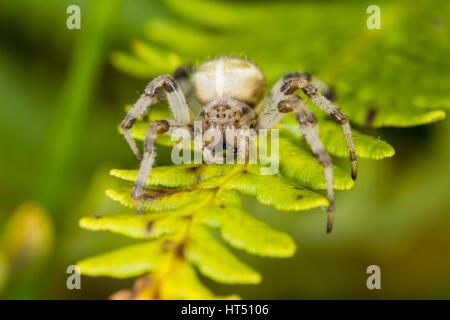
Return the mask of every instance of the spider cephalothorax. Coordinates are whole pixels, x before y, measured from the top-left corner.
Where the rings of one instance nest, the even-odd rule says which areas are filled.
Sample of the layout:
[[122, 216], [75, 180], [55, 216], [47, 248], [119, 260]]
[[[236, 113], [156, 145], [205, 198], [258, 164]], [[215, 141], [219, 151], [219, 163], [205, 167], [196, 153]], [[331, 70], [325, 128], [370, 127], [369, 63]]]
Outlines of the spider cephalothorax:
[[240, 101], [230, 98], [216, 98], [203, 107], [198, 116], [197, 120], [202, 121], [202, 128], [204, 132], [211, 127], [217, 127], [220, 131], [225, 132], [226, 129], [235, 128], [252, 127], [256, 124], [254, 111], [246, 104]]
[[[307, 105], [295, 92], [300, 89], [320, 108], [341, 124], [348, 145], [352, 167], [352, 177], [356, 179], [356, 158], [349, 121], [334, 103], [334, 96], [330, 88], [316, 78], [304, 72], [290, 73], [277, 82], [266, 97], [260, 99], [265, 86], [265, 80], [262, 71], [253, 63], [247, 60], [237, 58], [221, 57], [193, 67], [181, 67], [174, 73], [174, 78], [169, 75], [163, 75], [156, 78], [147, 85], [144, 92], [126, 116], [121, 125], [126, 140], [141, 163], [137, 179], [132, 192], [138, 211], [142, 210], [141, 200], [144, 194], [146, 184], [156, 157], [156, 135], [162, 133], [170, 133], [178, 129], [188, 130], [195, 136], [192, 113], [199, 115], [194, 119], [201, 122], [201, 132], [216, 130], [225, 138], [223, 143], [234, 150], [238, 141], [249, 137], [239, 136], [232, 140], [227, 140], [226, 130], [241, 129], [251, 129], [256, 130], [273, 128], [288, 112], [294, 112], [304, 135], [313, 153], [323, 165], [329, 202], [327, 232], [331, 231], [334, 207], [334, 190], [332, 164], [331, 159], [319, 137], [318, 125], [314, 115]], [[141, 155], [130, 130], [137, 118], [148, 113], [151, 105], [163, 98], [166, 98], [174, 118], [151, 122], [145, 135], [143, 156]], [[202, 139], [196, 147], [202, 150], [213, 148], [216, 143]], [[186, 102], [185, 95], [190, 97], [190, 109]]]

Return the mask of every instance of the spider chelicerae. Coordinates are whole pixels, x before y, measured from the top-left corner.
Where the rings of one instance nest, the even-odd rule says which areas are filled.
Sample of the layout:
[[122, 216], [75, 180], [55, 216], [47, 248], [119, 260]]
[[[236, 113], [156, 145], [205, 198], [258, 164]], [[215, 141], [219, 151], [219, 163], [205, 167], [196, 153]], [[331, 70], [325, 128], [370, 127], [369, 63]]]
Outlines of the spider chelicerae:
[[[194, 114], [197, 114], [196, 120], [201, 121], [203, 132], [212, 127], [223, 132], [229, 128], [259, 130], [272, 128], [289, 112], [295, 113], [303, 134], [313, 153], [323, 166], [329, 203], [328, 214], [327, 233], [332, 229], [334, 206], [334, 190], [332, 162], [330, 157], [319, 137], [319, 130], [316, 118], [305, 102], [296, 93], [297, 88], [302, 90], [310, 100], [342, 126], [350, 154], [352, 179], [356, 179], [357, 165], [350, 124], [346, 115], [342, 113], [334, 102], [334, 95], [330, 87], [311, 75], [301, 71], [288, 74], [279, 80], [265, 97], [261, 99], [265, 84], [264, 74], [258, 66], [249, 60], [229, 57], [219, 57], [194, 67], [181, 67], [176, 70], [173, 77], [169, 75], [158, 76], [148, 84], [143, 93], [121, 123], [124, 136], [136, 157], [141, 161], [137, 178], [132, 191], [132, 197], [139, 212], [142, 212], [142, 200], [147, 182], [156, 158], [156, 135], [164, 133], [170, 133], [181, 128], [187, 130], [195, 135], [193, 124]], [[130, 130], [139, 117], [147, 115], [151, 105], [163, 99], [167, 99], [169, 107], [173, 115], [173, 119], [159, 120], [150, 123], [145, 135], [143, 156], [140, 152]], [[199, 149], [211, 148], [215, 144], [202, 142]], [[184, 96], [189, 97], [189, 106]]]

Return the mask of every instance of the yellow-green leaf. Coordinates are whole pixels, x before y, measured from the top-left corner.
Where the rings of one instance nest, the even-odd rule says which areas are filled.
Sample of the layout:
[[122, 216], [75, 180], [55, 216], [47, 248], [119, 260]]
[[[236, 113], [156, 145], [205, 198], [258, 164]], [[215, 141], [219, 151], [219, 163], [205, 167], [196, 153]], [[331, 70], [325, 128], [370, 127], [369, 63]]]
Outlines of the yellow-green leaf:
[[80, 220], [80, 227], [93, 231], [109, 231], [135, 238], [156, 238], [162, 235], [175, 232], [186, 222], [183, 218], [182, 212], [172, 211], [165, 211], [162, 213], [154, 213], [141, 215], [136, 213], [126, 214], [119, 214], [89, 217], [85, 217]]
[[118, 278], [124, 278], [137, 276], [147, 272], [156, 271], [165, 263], [168, 256], [165, 252], [163, 247], [164, 239], [160, 239], [153, 241], [124, 247], [120, 249], [80, 261], [77, 264], [80, 269], [81, 274], [91, 276], [108, 276]]
[[202, 300], [225, 299], [239, 299], [240, 297], [236, 295], [224, 296], [217, 296], [215, 295], [201, 283], [197, 276], [193, 267], [189, 264], [183, 261], [176, 261], [176, 266], [170, 276], [161, 285], [161, 299], [171, 299], [169, 300], [178, 299]]
[[[326, 183], [324, 169], [318, 160], [310, 151], [301, 146], [301, 141], [295, 141], [295, 139], [280, 135], [279, 142], [279, 151], [280, 171], [282, 175], [303, 186], [313, 189], [326, 189]], [[333, 169], [334, 185], [335, 189], [342, 190], [350, 189], [354, 184], [349, 171], [348, 173], [336, 165], [333, 165]]]
[[231, 252], [218, 242], [218, 241], [212, 234], [199, 224], [195, 224], [191, 229], [185, 251], [185, 255], [188, 260], [197, 266], [200, 272], [209, 277], [219, 282], [233, 284], [237, 283], [248, 284], [255, 284], [261, 282], [261, 275], [236, 258]]
[[[200, 165], [190, 164], [181, 164], [179, 165], [154, 167], [147, 182], [147, 186], [158, 185], [169, 187], [186, 187], [191, 186], [209, 178], [221, 176], [233, 169], [233, 166], [227, 165], [208, 165], [204, 164]], [[127, 181], [136, 181], [138, 172], [138, 170], [127, 170], [113, 169], [109, 174]]]
[[[328, 200], [319, 194], [309, 190], [304, 187], [297, 186], [279, 176], [261, 175], [247, 171], [244, 171], [229, 182], [228, 186], [245, 194], [252, 195], [256, 197], [258, 201], [264, 204], [273, 206], [279, 210], [291, 210], [300, 211], [328, 205]], [[252, 170], [259, 170], [258, 167]]]
[[[280, 144], [280, 171], [282, 175], [303, 186], [313, 189], [326, 189], [326, 183], [324, 169], [322, 165], [312, 153], [301, 146], [301, 142], [282, 136], [279, 138]], [[350, 189], [354, 183], [349, 173], [344, 172], [344, 170], [337, 166], [333, 165], [334, 188], [338, 190], [343, 190]]]
[[[188, 204], [197, 203], [213, 193], [213, 190], [201, 189], [146, 189], [142, 201], [143, 207], [145, 211], [161, 211], [175, 209]], [[122, 189], [110, 189], [105, 192], [112, 199], [119, 202], [123, 205], [129, 208], [135, 208], [133, 200], [131, 196], [131, 188], [126, 188]]]
[[290, 236], [282, 232], [273, 229], [263, 222], [255, 218], [249, 213], [242, 209], [224, 202], [218, 206], [211, 207], [203, 210], [197, 214], [196, 218], [211, 226], [219, 227], [221, 237], [231, 245], [237, 248], [242, 249], [252, 254], [273, 257], [290, 257], [295, 253], [296, 247], [295, 243]]
[[[352, 133], [357, 157], [373, 159], [379, 160], [388, 157], [392, 157], [395, 153], [394, 148], [386, 142], [376, 137], [370, 135], [364, 134], [353, 128]], [[349, 151], [341, 126], [335, 122], [322, 119], [319, 124], [319, 135], [325, 147], [330, 154], [339, 157], [349, 157]], [[302, 132], [298, 123], [298, 122], [293, 114], [285, 117], [279, 127], [287, 131], [296, 137], [300, 139], [302, 138]]]

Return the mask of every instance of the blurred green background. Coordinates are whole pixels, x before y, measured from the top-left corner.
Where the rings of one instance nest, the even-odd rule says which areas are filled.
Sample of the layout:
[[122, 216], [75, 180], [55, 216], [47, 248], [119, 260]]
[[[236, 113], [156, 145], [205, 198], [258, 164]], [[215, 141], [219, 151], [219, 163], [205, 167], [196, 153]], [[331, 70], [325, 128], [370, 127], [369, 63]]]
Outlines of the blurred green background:
[[[217, 294], [237, 293], [248, 299], [450, 298], [450, 128], [448, 119], [440, 120], [429, 108], [450, 108], [449, 6], [435, 1], [377, 1], [276, 1], [183, 1], [106, 0], [86, 1], [23, 1], [3, 0], [0, 8], [0, 297], [10, 299], [103, 299], [119, 289], [131, 287], [134, 280], [82, 277], [81, 290], [68, 290], [66, 268], [82, 258], [132, 242], [121, 235], [83, 231], [77, 225], [81, 216], [119, 212], [120, 206], [104, 196], [104, 190], [115, 186], [118, 182], [107, 174], [111, 168], [137, 168], [137, 163], [117, 128], [124, 115], [124, 106], [134, 102], [149, 80], [162, 72], [172, 72], [179, 63], [195, 63], [218, 54], [243, 54], [256, 61], [267, 73], [269, 84], [284, 73], [301, 69], [317, 74], [336, 88], [339, 103], [340, 93], [347, 96], [348, 105], [363, 102], [385, 108], [375, 123], [364, 123], [364, 115], [353, 107], [347, 110], [360, 130], [380, 137], [395, 147], [396, 155], [388, 160], [360, 160], [357, 182], [352, 190], [337, 193], [335, 227], [329, 236], [324, 231], [326, 216], [324, 210], [301, 212], [279, 212], [245, 197], [245, 208], [275, 227], [292, 235], [300, 248], [292, 259], [264, 259], [236, 252], [239, 257], [261, 272], [264, 281], [258, 286], [236, 286], [220, 285], [202, 277], [202, 281]], [[382, 33], [375, 36], [366, 27], [368, 4], [380, 4]], [[75, 3], [81, 7], [81, 30], [66, 29], [66, 7]], [[381, 290], [368, 290], [366, 268], [373, 263], [381, 267]], [[158, 163], [169, 163], [168, 150], [162, 150]], [[376, 38], [386, 39], [364, 52]], [[395, 27], [398, 19], [403, 19], [401, 28]], [[423, 33], [425, 26], [430, 26], [431, 33]]]

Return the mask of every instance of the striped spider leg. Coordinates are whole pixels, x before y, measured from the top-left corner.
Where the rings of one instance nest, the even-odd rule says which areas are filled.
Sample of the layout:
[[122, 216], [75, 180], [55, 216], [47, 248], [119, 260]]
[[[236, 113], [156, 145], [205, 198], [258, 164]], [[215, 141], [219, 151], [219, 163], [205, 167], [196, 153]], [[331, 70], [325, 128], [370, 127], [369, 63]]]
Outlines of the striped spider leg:
[[[146, 184], [149, 177], [157, 155], [156, 148], [156, 136], [159, 134], [170, 132], [178, 128], [185, 128], [189, 130], [190, 118], [190, 112], [183, 93], [175, 80], [169, 75], [163, 75], [154, 79], [148, 84], [143, 93], [123, 120], [121, 126], [124, 136], [132, 151], [141, 162], [137, 178], [132, 191], [132, 196], [135, 206], [139, 213], [143, 213], [143, 206], [142, 199], [144, 196]], [[144, 144], [144, 152], [142, 156], [140, 152], [130, 130], [133, 125], [140, 116], [147, 114], [151, 106], [159, 100], [161, 95], [158, 89], [162, 89], [174, 119], [161, 120], [150, 123], [145, 135]]]
[[336, 120], [342, 126], [349, 150], [352, 167], [352, 178], [355, 179], [357, 172], [357, 163], [351, 129], [348, 119], [330, 99], [334, 100], [332, 90], [317, 79], [304, 72], [297, 72], [288, 75], [278, 81], [269, 93], [256, 108], [258, 116], [258, 128], [271, 128], [277, 124], [284, 116], [288, 112], [294, 112], [307, 142], [312, 151], [324, 168], [326, 183], [328, 201], [329, 201], [328, 213], [327, 234], [332, 230], [334, 210], [334, 189], [332, 163], [331, 159], [322, 142], [319, 137], [319, 129], [316, 118], [306, 103], [294, 92], [300, 88], [317, 106]]

